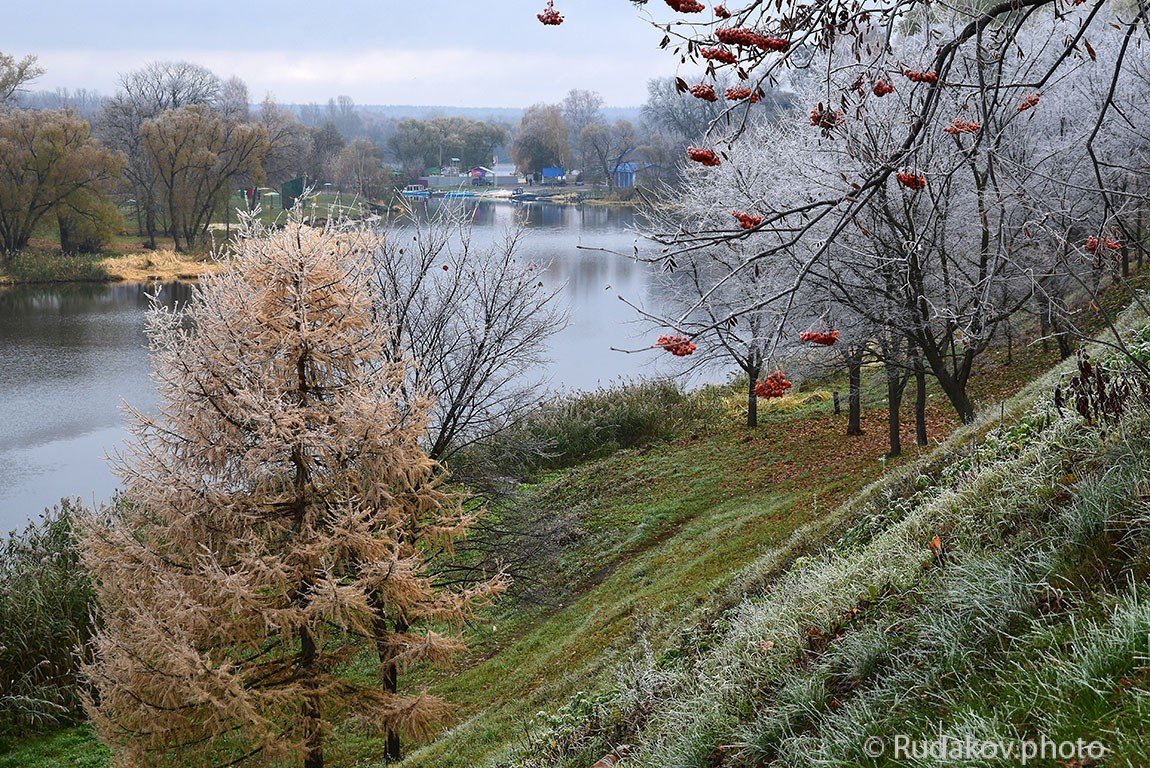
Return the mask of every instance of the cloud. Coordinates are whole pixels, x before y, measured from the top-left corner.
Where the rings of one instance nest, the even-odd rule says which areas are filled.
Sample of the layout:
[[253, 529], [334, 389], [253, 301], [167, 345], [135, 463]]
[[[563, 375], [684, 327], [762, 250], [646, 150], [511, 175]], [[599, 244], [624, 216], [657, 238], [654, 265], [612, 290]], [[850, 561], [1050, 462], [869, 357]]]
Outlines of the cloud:
[[118, 73], [128, 72], [154, 60], [186, 60], [201, 64], [225, 77], [236, 74], [247, 82], [254, 100], [269, 92], [284, 102], [323, 101], [343, 93], [364, 104], [441, 104], [457, 106], [524, 106], [541, 101], [558, 102], [572, 87], [599, 91], [609, 105], [634, 106], [645, 101], [647, 79], [673, 73], [675, 64], [663, 53], [642, 48], [607, 56], [593, 53], [529, 52], [473, 48], [443, 47], [439, 48], [396, 48], [353, 51], [315, 51], [303, 53], [285, 50], [231, 51], [200, 49], [116, 52], [75, 50], [40, 52], [40, 60], [49, 73], [37, 84], [37, 88], [86, 87], [110, 93], [117, 88]]

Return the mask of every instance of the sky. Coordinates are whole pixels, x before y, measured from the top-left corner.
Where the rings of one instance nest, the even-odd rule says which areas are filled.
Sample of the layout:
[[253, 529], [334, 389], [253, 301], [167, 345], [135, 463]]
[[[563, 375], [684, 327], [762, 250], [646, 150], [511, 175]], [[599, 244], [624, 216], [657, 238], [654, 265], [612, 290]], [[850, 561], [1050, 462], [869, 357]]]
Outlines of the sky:
[[336, 0], [278, 0], [105, 0], [36, 0], [12, 3], [5, 11], [0, 34], [0, 52], [18, 55], [35, 54], [47, 73], [32, 85], [33, 89], [86, 88], [112, 94], [121, 75], [154, 60], [188, 60], [208, 67], [224, 78], [236, 74], [246, 81], [253, 102], [270, 92], [281, 103], [325, 102], [335, 95], [348, 95], [358, 104], [399, 104], [521, 108], [537, 102], [558, 102], [572, 87], [598, 91], [608, 106], [638, 106], [646, 100], [646, 80], [676, 73], [677, 58], [657, 46], [663, 34], [650, 23], [672, 16], [665, 4], [652, 2], [641, 12], [626, 0], [556, 0], [556, 7], [567, 19], [561, 26], [543, 26], [536, 18], [546, 0]]

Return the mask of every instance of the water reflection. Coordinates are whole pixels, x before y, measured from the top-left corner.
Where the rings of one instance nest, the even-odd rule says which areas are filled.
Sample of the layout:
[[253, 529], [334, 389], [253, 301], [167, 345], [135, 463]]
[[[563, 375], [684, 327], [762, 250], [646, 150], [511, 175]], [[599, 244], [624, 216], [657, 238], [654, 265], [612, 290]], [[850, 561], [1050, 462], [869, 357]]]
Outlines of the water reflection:
[[[124, 284], [102, 285], [24, 286], [0, 291], [0, 527], [0, 532], [16, 527], [65, 495], [79, 495], [87, 501], [108, 499], [117, 484], [103, 457], [126, 438], [121, 403], [145, 410], [155, 407], [143, 330], [152, 287]], [[476, 241], [499, 238], [508, 227], [526, 223], [521, 257], [540, 265], [546, 286], [559, 289], [572, 322], [553, 339], [550, 365], [536, 373], [550, 390], [592, 388], [618, 378], [665, 373], [663, 357], [614, 353], [610, 347], [636, 347], [647, 343], [648, 334], [634, 322], [636, 314], [617, 297], [648, 303], [653, 267], [613, 253], [633, 254], [644, 247], [634, 233], [635, 215], [630, 209], [454, 201], [473, 215]], [[184, 283], [164, 286], [159, 300], [169, 306], [186, 300], [192, 288]]]

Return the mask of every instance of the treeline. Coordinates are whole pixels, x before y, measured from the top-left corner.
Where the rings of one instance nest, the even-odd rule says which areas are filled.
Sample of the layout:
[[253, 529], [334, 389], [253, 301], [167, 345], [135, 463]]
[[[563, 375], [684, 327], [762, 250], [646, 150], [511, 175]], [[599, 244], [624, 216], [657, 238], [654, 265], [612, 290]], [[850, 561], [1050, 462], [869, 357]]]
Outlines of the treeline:
[[[685, 145], [700, 138], [723, 117], [726, 103], [683, 98], [673, 78], [651, 81], [640, 121], [608, 120], [599, 93], [573, 89], [560, 104], [536, 104], [525, 111], [518, 125], [462, 117], [386, 118], [357, 106], [350, 97], [340, 96], [323, 105], [283, 106], [270, 95], [253, 108], [246, 83], [238, 77], [224, 79], [202, 66], [186, 62], [155, 62], [120, 77], [120, 89], [109, 98], [88, 90], [27, 93], [21, 88], [43, 73], [32, 56], [19, 61], [0, 52], [0, 249], [9, 254], [26, 249], [34, 235], [55, 228], [63, 252], [97, 252], [130, 220], [150, 249], [164, 235], [181, 251], [205, 248], [212, 224], [227, 220], [236, 190], [249, 190], [248, 205], [259, 203], [261, 190], [301, 177], [317, 188], [330, 188], [370, 200], [382, 200], [398, 186], [447, 167], [465, 169], [511, 159], [522, 174], [536, 174], [549, 165], [563, 167], [569, 179], [616, 187], [620, 169], [639, 170], [643, 185], [677, 181]], [[787, 99], [770, 92], [761, 99], [767, 115], [784, 108]]]

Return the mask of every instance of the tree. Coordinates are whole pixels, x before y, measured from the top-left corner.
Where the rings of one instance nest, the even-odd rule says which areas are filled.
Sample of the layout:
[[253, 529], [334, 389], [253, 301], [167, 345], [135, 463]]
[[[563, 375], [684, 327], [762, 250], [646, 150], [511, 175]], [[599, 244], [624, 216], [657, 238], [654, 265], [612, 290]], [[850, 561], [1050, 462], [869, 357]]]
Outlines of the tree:
[[[585, 127], [580, 137], [580, 147], [583, 155], [595, 164], [595, 176], [613, 188], [616, 181], [616, 171], [639, 146], [639, 139], [633, 126], [629, 121], [619, 120], [609, 126], [604, 124], [592, 124]], [[584, 166], [585, 173], [588, 168]]]
[[127, 159], [125, 178], [130, 191], [144, 215], [144, 227], [149, 247], [156, 248], [155, 238], [161, 227], [156, 215], [160, 212], [158, 181], [155, 168], [144, 147], [141, 130], [145, 121], [157, 119], [163, 112], [193, 105], [210, 105], [215, 103], [220, 91], [220, 79], [206, 68], [192, 63], [158, 61], [121, 77], [121, 91], [105, 103], [95, 124], [95, 132], [106, 146], [123, 152]]
[[398, 122], [392, 135], [388, 138], [387, 145], [394, 160], [400, 164], [406, 177], [410, 179], [419, 177], [436, 161], [438, 149], [439, 135], [427, 122], [406, 117]]
[[228, 120], [246, 122], [250, 120], [250, 98], [246, 83], [237, 76], [233, 76], [221, 84], [214, 105], [221, 116]]
[[[681, 144], [698, 142], [722, 115], [724, 107], [722, 103], [684, 97], [677, 86], [676, 77], [650, 79], [647, 84], [648, 97], [642, 108], [643, 119], [656, 129], [678, 140]], [[726, 81], [722, 80], [716, 84], [716, 91], [721, 91]]]
[[123, 166], [122, 157], [107, 150], [90, 137], [89, 123], [68, 112], [38, 112], [13, 110], [0, 113], [0, 248], [10, 254], [25, 248], [37, 226], [45, 217], [69, 208], [75, 212], [85, 210], [84, 202], [99, 199]]
[[561, 104], [563, 117], [568, 127], [569, 156], [578, 158], [579, 170], [584, 173], [588, 170], [589, 158], [582, 142], [582, 134], [588, 127], [605, 122], [602, 115], [603, 100], [600, 94], [594, 91], [572, 89]]
[[192, 249], [204, 243], [213, 216], [229, 197], [233, 179], [242, 175], [257, 176], [262, 173], [260, 162], [268, 148], [267, 134], [262, 125], [228, 121], [203, 106], [191, 106], [165, 112], [140, 126], [144, 152], [154, 170], [163, 207], [170, 223], [172, 236], [177, 250]]
[[387, 178], [374, 146], [369, 139], [357, 139], [340, 150], [334, 162], [335, 180], [341, 191], [348, 191], [363, 199], [378, 199], [384, 195]]
[[264, 100], [260, 109], [259, 120], [267, 134], [268, 148], [262, 163], [268, 184], [275, 186], [304, 174], [312, 148], [310, 135], [306, 128], [297, 120], [292, 112], [279, 106], [270, 94]]
[[[1096, 0], [1066, 10], [1047, 0], [928, 11], [923, 3], [877, 9], [864, 2], [850, 2], [827, 13], [800, 2], [773, 6], [757, 0], [730, 9], [729, 21], [683, 18], [666, 25], [666, 44], [686, 61], [705, 64], [707, 76], [744, 75], [751, 88], [778, 83], [786, 69], [832, 74], [819, 84], [823, 98], [811, 106], [810, 125], [827, 139], [849, 136], [852, 125], [880, 99], [895, 100], [905, 108], [897, 123], [883, 126], [881, 145], [863, 162], [843, 164], [842, 180], [766, 212], [754, 236], [771, 235], [750, 261], [770, 261], [805, 239], [817, 244], [790, 287], [758, 299], [756, 304], [786, 304], [819, 263], [827, 260], [885, 188], [896, 185], [928, 197], [935, 181], [960, 183], [973, 196], [975, 217], [964, 222], [977, 237], [973, 249], [935, 251], [932, 263], [911, 257], [927, 281], [947, 281], [946, 262], [972, 267], [962, 278], [1002, 305], [952, 303], [928, 324], [920, 321], [932, 310], [924, 305], [916, 322], [923, 337], [930, 328], [943, 327], [940, 343], [917, 346], [918, 358], [929, 362], [964, 421], [973, 417], [973, 407], [964, 392], [971, 359], [1014, 312], [1020, 295], [997, 286], [1000, 267], [1024, 276], [1028, 265], [1017, 266], [1013, 255], [1044, 222], [1022, 219], [1017, 175], [1006, 154], [1008, 129], [1030, 119], [1051, 94], [1075, 83], [1087, 84], [1094, 93], [1074, 105], [1087, 130], [1073, 132], [1061, 170], [1083, 157], [1087, 171], [1071, 184], [1088, 190], [1097, 201], [1092, 234], [1084, 239], [1078, 232], [1050, 233], [1073, 258], [1087, 252], [1096, 262], [1091, 281], [1077, 287], [1095, 296], [1110, 264], [1100, 252], [1129, 250], [1125, 244], [1134, 241], [1146, 196], [1129, 193], [1144, 162], [1141, 151], [1109, 153], [1104, 146], [1115, 133], [1139, 133], [1139, 123], [1128, 115], [1126, 96], [1146, 87], [1139, 52], [1148, 29], [1146, 8], [1140, 5], [1112, 26], [1108, 3]], [[693, 151], [694, 159], [717, 166], [733, 145], [747, 141], [752, 121], [739, 119], [725, 136], [709, 136], [710, 147]], [[942, 134], [950, 134], [959, 144], [947, 165], [918, 168]], [[707, 236], [713, 244], [749, 236], [730, 228]], [[1046, 290], [1048, 270], [1032, 272], [1028, 292]], [[1128, 355], [1132, 363], [1150, 377], [1150, 367]], [[1125, 348], [1121, 335], [1114, 332], [1111, 344]], [[1115, 273], [1128, 255], [1117, 254]], [[664, 258], [674, 260], [677, 249], [671, 248]]]
[[[239, 240], [231, 271], [205, 281], [184, 312], [152, 311], [149, 328], [162, 407], [157, 415], [134, 414], [134, 443], [119, 469], [126, 490], [120, 505], [84, 523], [83, 559], [92, 574], [101, 615], [86, 707], [100, 735], [124, 764], [190, 766], [250, 763], [322, 768], [327, 737], [335, 726], [351, 723], [386, 734], [389, 759], [398, 759], [400, 733], [423, 735], [443, 716], [444, 703], [424, 693], [409, 695], [397, 691], [398, 670], [417, 661], [442, 663], [463, 648], [458, 640], [432, 630], [458, 624], [506, 587], [499, 575], [457, 588], [440, 588], [430, 574], [430, 558], [461, 536], [474, 520], [441, 484], [441, 469], [421, 448], [430, 402], [415, 393], [401, 394], [406, 367], [387, 360], [392, 330], [379, 324], [370, 255], [381, 242], [374, 236], [308, 228], [296, 217], [275, 233], [250, 232]], [[379, 681], [373, 684], [342, 673], [345, 664], [368, 650], [378, 655]]]
[[44, 74], [44, 70], [36, 64], [37, 58], [32, 55], [28, 55], [18, 61], [14, 56], [0, 52], [0, 109], [25, 85]]
[[544, 287], [539, 267], [519, 258], [521, 230], [513, 230], [491, 247], [478, 247], [473, 240], [470, 217], [457, 210], [442, 207], [428, 220], [408, 211], [405, 238], [387, 238], [375, 254], [379, 291], [386, 301], [379, 311], [396, 331], [388, 357], [394, 361], [415, 360], [406, 384], [410, 391], [427, 393], [434, 401], [429, 418], [427, 443], [429, 456], [446, 461], [462, 448], [490, 437], [512, 425], [548, 395], [533, 374], [545, 358], [547, 341], [566, 326], [566, 318], [557, 308], [558, 292]]
[[325, 121], [322, 125], [309, 131], [310, 143], [311, 150], [306, 162], [305, 171], [309, 180], [316, 181], [330, 177], [333, 171], [333, 165], [340, 150], [345, 146], [345, 141], [332, 121]]
[[536, 104], [527, 109], [521, 119], [519, 128], [510, 149], [512, 158], [521, 171], [528, 173], [537, 173], [544, 167], [565, 165], [568, 153], [568, 131], [560, 108], [554, 105]]

